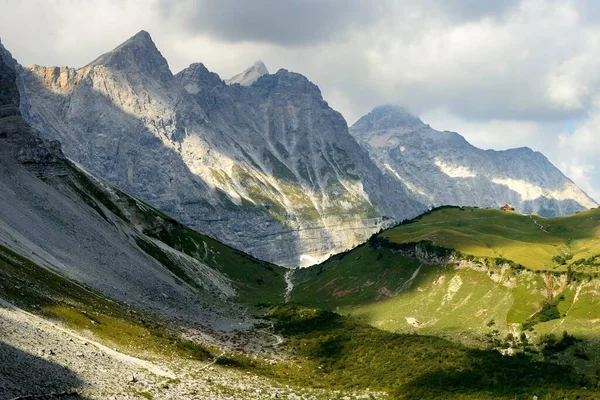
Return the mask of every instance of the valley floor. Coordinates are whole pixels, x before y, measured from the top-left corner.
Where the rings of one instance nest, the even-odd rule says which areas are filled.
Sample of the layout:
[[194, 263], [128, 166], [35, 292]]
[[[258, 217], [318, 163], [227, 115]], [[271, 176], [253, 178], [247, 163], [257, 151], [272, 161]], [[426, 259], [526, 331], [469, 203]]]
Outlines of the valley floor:
[[[218, 366], [212, 361], [205, 362], [186, 360], [178, 358], [148, 361], [125, 354], [48, 320], [29, 313], [1, 300], [0, 305], [0, 335], [2, 339], [0, 346], [0, 399], [50, 398], [75, 399], [262, 399], [270, 398], [303, 399], [344, 398], [344, 393], [291, 387], [277, 384], [267, 379], [239, 370]], [[373, 398], [374, 393], [368, 393], [362, 396], [353, 394], [352, 398]]]

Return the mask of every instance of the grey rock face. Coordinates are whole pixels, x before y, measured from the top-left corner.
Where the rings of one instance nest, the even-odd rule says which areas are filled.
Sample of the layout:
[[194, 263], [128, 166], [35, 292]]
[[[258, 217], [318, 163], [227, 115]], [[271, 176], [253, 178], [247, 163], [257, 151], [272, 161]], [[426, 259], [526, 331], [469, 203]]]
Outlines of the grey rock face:
[[355, 123], [350, 129], [351, 134], [365, 147], [381, 169], [410, 188], [414, 199], [434, 206], [445, 205], [467, 205], [485, 207], [496, 207], [510, 202], [519, 211], [525, 213], [535, 213], [545, 216], [565, 215], [598, 206], [596, 202], [588, 196], [549, 162], [545, 156], [528, 148], [520, 148], [503, 151], [481, 150], [471, 145], [457, 133], [436, 131], [402, 108], [393, 106], [378, 107]]
[[270, 76], [259, 65], [254, 69], [262, 75], [249, 86], [227, 84], [201, 64], [193, 64], [175, 76], [170, 73], [166, 62], [144, 31], [114, 49], [81, 69], [32, 66], [20, 73], [23, 82], [21, 108], [27, 120], [42, 131], [47, 138], [60, 140], [67, 155], [94, 173], [157, 207], [197, 230], [262, 259], [289, 266], [318, 262], [333, 253], [352, 247], [395, 219], [409, 218], [424, 210], [424, 205], [410, 198], [404, 184], [383, 174], [348, 132], [344, 118], [327, 105], [318, 88], [301, 75], [282, 70]]

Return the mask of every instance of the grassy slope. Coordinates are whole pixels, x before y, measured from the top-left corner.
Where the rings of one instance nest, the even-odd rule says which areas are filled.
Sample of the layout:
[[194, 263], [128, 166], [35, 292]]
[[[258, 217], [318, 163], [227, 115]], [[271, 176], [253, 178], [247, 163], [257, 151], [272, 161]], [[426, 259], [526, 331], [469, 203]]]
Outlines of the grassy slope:
[[[272, 320], [276, 328], [286, 339], [285, 347], [290, 354], [288, 358], [275, 363], [237, 353], [218, 359], [217, 365], [238, 370], [242, 373], [264, 376], [279, 384], [350, 392], [367, 389], [388, 392], [394, 399], [439, 399], [443, 398], [498, 399], [530, 398], [535, 395], [545, 398], [594, 398], [596, 383], [573, 372], [571, 368], [536, 362], [527, 357], [504, 357], [496, 352], [475, 350], [432, 336], [402, 335], [385, 332], [337, 314], [299, 307], [275, 307], [266, 310], [265, 317]], [[148, 358], [159, 358], [207, 360], [217, 354], [217, 349], [181, 339], [177, 330], [155, 317], [102, 297], [93, 291], [61, 277], [0, 246], [0, 297], [33, 312], [62, 322], [74, 329], [91, 333], [98, 339], [125, 352]], [[332, 395], [323, 398], [340, 397]]]
[[[544, 218], [536, 216], [527, 216], [512, 212], [503, 212], [499, 210], [463, 207], [440, 209], [419, 218], [414, 222], [400, 225], [381, 234], [381, 236], [397, 243], [429, 241], [439, 246], [458, 250], [462, 253], [479, 257], [500, 258], [509, 259], [530, 269], [565, 271], [569, 265], [576, 269], [597, 272], [600, 264], [595, 264], [594, 256], [600, 256], [600, 242], [594, 239], [600, 237], [600, 208], [565, 217], [555, 218]], [[534, 220], [544, 227], [543, 231]]]
[[[283, 383], [301, 386], [353, 390], [370, 388], [389, 392], [399, 398], [515, 398], [547, 393], [586, 397], [589, 392], [580, 386], [592, 384], [566, 368], [536, 363], [527, 358], [505, 358], [494, 352], [481, 352], [437, 338], [394, 334], [375, 329], [359, 322], [330, 313], [296, 308], [274, 308], [267, 313], [285, 338], [292, 359], [274, 364], [240, 354], [232, 354], [219, 360], [219, 364], [266, 376]], [[104, 298], [94, 292], [44, 269], [4, 248], [0, 248], [0, 296], [31, 311], [63, 322], [77, 330], [85, 330], [125, 351], [150, 358], [163, 356], [206, 359], [218, 350], [181, 339], [177, 328], [166, 324], [155, 317]], [[157, 239], [225, 273], [231, 278], [239, 292], [241, 300], [250, 303], [279, 301], [283, 290], [282, 269], [256, 260], [188, 229], [170, 218], [119, 191], [98, 191], [97, 185], [82, 174], [73, 183], [75, 193], [109, 221], [119, 220], [136, 225], [141, 240]], [[374, 263], [387, 260], [391, 268], [381, 278], [389, 286], [412, 276], [412, 271], [401, 269], [410, 261], [399, 259], [388, 249], [381, 255], [373, 250]], [[149, 253], [160, 261], [166, 256], [153, 249]], [[367, 295], [359, 301], [368, 303], [372, 295]], [[165, 261], [165, 267], [172, 269], [178, 267]], [[362, 260], [346, 256], [346, 261]], [[511, 377], [515, 370], [519, 379]], [[412, 262], [413, 270], [419, 266]]]
[[[295, 306], [273, 308], [268, 314], [276, 323], [277, 329], [288, 338], [288, 346], [294, 352], [297, 363], [286, 367], [287, 377], [292, 383], [301, 384], [310, 380], [314, 386], [348, 390], [368, 387], [372, 390], [389, 392], [393, 398], [406, 399], [440, 399], [444, 398], [463, 399], [530, 399], [535, 395], [542, 399], [592, 398], [596, 395], [595, 388], [597, 384], [576, 374], [568, 367], [536, 362], [528, 356], [506, 357], [495, 351], [476, 350], [432, 336], [398, 334], [383, 331], [352, 319], [330, 312]], [[282, 371], [274, 369], [269, 374], [281, 377]]]
[[[522, 323], [539, 309], [545, 300], [546, 283], [543, 275], [530, 272], [516, 273], [511, 270], [497, 266], [489, 267], [498, 283], [488, 273], [469, 269], [458, 269], [445, 265], [423, 265], [416, 259], [399, 255], [390, 249], [374, 247], [366, 244], [341, 257], [334, 258], [319, 266], [296, 272], [298, 284], [293, 293], [293, 300], [299, 303], [331, 309], [344, 313], [351, 313], [374, 325], [388, 330], [434, 334], [446, 334], [463, 333], [473, 337], [482, 336], [498, 329], [507, 331], [511, 323]], [[487, 326], [493, 320], [493, 325]]]
[[126, 352], [151, 358], [165, 353], [164, 349], [169, 348], [176, 355], [204, 360], [210, 356], [210, 349], [205, 346], [182, 340], [179, 331], [175, 328], [169, 327], [158, 318], [106, 298], [94, 291], [37, 265], [29, 260], [0, 245], [0, 297], [30, 312], [60, 321], [75, 330], [89, 332], [98, 338]]
[[[594, 277], [597, 268], [593, 261], [574, 264], [575, 260], [595, 254], [595, 238], [600, 211], [594, 210], [569, 217], [541, 220], [549, 234], [535, 226], [529, 217], [492, 210], [446, 208], [432, 212], [411, 223], [401, 225], [378, 235], [368, 243], [348, 252], [333, 257], [323, 264], [295, 272], [296, 286], [292, 294], [292, 301], [315, 307], [321, 307], [352, 315], [372, 325], [389, 331], [437, 335], [484, 347], [520, 349], [521, 340], [507, 340], [509, 333], [518, 338], [524, 325], [528, 341], [538, 345], [543, 339], [543, 335], [553, 333], [558, 339], [565, 329], [586, 341], [573, 346], [564, 353], [572, 355], [577, 351], [587, 353], [590, 361], [569, 357], [581, 370], [595, 374], [600, 366], [600, 281]], [[399, 254], [395, 246], [401, 247], [420, 240], [432, 241], [437, 245], [460, 250], [450, 264], [423, 264], [417, 259]], [[562, 266], [551, 259], [567, 249], [575, 256]], [[556, 308], [558, 313], [549, 320], [540, 314], [545, 304]], [[445, 253], [424, 242], [422, 248], [431, 253]], [[567, 273], [569, 264], [575, 272]], [[526, 265], [526, 270], [516, 264]]]

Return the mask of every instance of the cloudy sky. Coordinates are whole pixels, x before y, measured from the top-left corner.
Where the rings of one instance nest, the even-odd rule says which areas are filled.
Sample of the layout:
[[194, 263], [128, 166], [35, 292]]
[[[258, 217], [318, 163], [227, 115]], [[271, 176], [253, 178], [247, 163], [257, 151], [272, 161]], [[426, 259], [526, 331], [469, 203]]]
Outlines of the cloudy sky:
[[478, 147], [498, 149], [525, 146], [541, 151], [591, 195], [600, 201], [600, 144], [596, 136], [600, 121], [600, 2], [593, 0], [513, 0], [491, 1], [467, 0], [52, 0], [0, 0], [0, 38], [21, 64], [82, 66], [142, 29], [149, 31], [174, 73], [198, 60], [225, 78], [239, 72], [260, 58], [273, 73], [280, 67], [301, 73], [320, 86], [326, 101], [343, 114], [350, 125], [378, 104], [393, 103], [407, 107], [436, 129], [457, 131]]

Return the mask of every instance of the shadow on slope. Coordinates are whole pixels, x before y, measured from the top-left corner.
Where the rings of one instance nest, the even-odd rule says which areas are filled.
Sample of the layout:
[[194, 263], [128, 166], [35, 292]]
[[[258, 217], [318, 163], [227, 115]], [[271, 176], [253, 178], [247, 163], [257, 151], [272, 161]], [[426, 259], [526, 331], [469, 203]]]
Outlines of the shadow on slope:
[[0, 341], [0, 398], [4, 399], [21, 398], [43, 398], [82, 399], [86, 398], [77, 394], [78, 389], [82, 389], [83, 383], [75, 373], [67, 368], [52, 361], [27, 353], [8, 344]]

